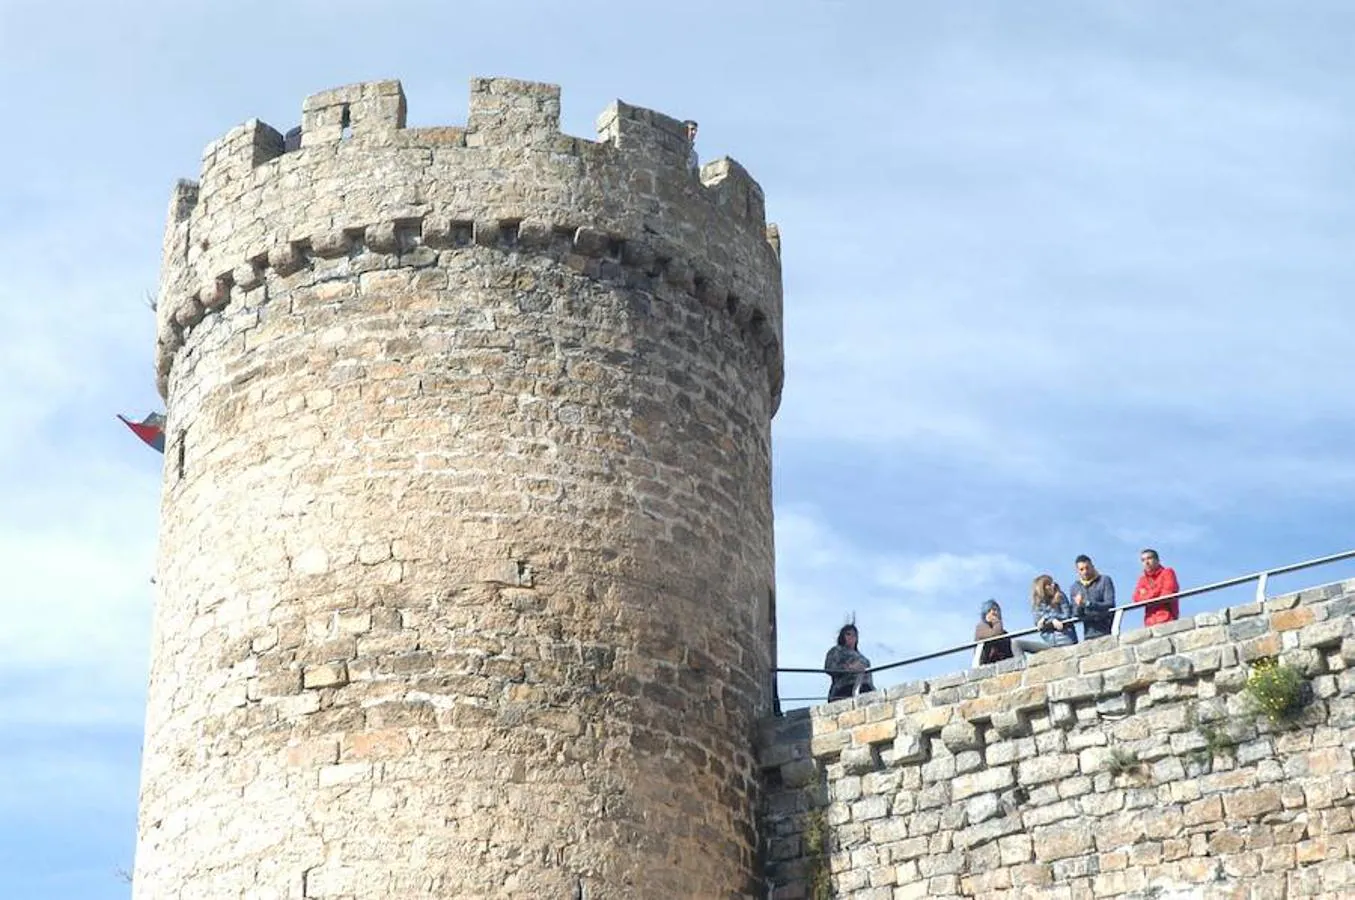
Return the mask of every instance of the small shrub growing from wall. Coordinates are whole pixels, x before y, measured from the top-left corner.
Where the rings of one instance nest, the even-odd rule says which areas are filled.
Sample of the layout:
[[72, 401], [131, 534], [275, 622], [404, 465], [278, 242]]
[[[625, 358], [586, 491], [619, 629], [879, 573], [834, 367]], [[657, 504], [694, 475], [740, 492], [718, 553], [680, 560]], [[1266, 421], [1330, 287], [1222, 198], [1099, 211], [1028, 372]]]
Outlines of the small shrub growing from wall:
[[1300, 672], [1294, 668], [1283, 664], [1274, 658], [1264, 658], [1252, 664], [1245, 686], [1245, 692], [1258, 713], [1263, 714], [1273, 725], [1282, 726], [1292, 723], [1312, 697], [1311, 686]]
[[808, 893], [810, 900], [832, 900], [833, 895], [829, 862], [828, 833], [822, 808], [811, 808], [806, 815], [806, 824], [804, 834], [804, 848], [808, 861]]
[[1114, 777], [1126, 776], [1135, 776], [1144, 774], [1144, 768], [1136, 752], [1130, 749], [1116, 746], [1111, 749], [1106, 759], [1106, 770]]

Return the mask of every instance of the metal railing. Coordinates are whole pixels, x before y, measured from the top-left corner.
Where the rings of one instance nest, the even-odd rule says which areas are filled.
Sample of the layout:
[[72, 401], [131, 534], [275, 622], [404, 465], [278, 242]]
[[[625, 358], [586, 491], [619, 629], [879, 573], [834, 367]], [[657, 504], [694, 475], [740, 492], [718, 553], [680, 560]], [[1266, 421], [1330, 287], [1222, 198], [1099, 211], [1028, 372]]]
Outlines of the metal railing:
[[[1271, 577], [1355, 558], [1355, 549], [1266, 570], [1180, 591], [1141, 603], [1133, 602], [1122, 604], [1105, 611], [1113, 614], [1111, 635], [1120, 635], [1124, 612], [1142, 608], [1147, 605], [1193, 597], [1253, 582], [1257, 583], [1255, 602], [1262, 602], [1267, 599], [1266, 590]], [[1037, 634], [1042, 630], [1038, 626], [1019, 631], [1011, 632], [950, 647], [863, 670], [829, 670], [822, 668], [776, 668], [774, 676], [782, 673], [834, 675], [851, 674], [872, 674], [943, 657], [973, 649], [973, 666], [979, 666], [984, 645], [993, 641], [1010, 640]], [[819, 698], [782, 698], [785, 703]], [[1065, 623], [1081, 622], [1080, 616]]]

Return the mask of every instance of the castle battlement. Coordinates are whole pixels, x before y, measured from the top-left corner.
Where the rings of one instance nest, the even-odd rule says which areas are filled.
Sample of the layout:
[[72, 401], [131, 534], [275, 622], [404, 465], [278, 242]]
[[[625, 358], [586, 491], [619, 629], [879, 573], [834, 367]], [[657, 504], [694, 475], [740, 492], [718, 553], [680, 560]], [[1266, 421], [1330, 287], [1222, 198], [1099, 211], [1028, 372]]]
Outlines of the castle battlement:
[[736, 161], [720, 158], [694, 172], [676, 119], [617, 101], [601, 117], [597, 142], [561, 134], [559, 88], [505, 79], [474, 79], [464, 127], [409, 128], [398, 81], [339, 86], [304, 101], [299, 134], [250, 119], [208, 147], [199, 180], [176, 185], [167, 212], [154, 363], [168, 418], [134, 896], [323, 898], [568, 897], [594, 899], [760, 897], [756, 721], [773, 710], [774, 592], [770, 430], [782, 383], [780, 234], [765, 222], [762, 190]]
[[[687, 141], [680, 120], [616, 100], [598, 119], [598, 142], [561, 134], [559, 87], [500, 78], [473, 78], [466, 127], [406, 128], [406, 100], [399, 81], [360, 82], [309, 96], [303, 104], [299, 149], [286, 151], [282, 132], [254, 118], [235, 128], [205, 149], [200, 181], [180, 183], [172, 196], [161, 290], [157, 374], [162, 392], [185, 332], [230, 301], [235, 286], [249, 286], [269, 269], [285, 276], [336, 253], [361, 254], [375, 235], [374, 251], [385, 252], [376, 229], [399, 230], [404, 240], [438, 249], [456, 249], [440, 236], [450, 227], [480, 234], [474, 245], [575, 252], [588, 258], [628, 263], [631, 272], [688, 291], [712, 308], [724, 307], [764, 359], [775, 396], [783, 378], [779, 235], [772, 243], [762, 189], [742, 165], [727, 157], [713, 160], [694, 173], [687, 168]], [[570, 235], [571, 246], [533, 237], [541, 230], [554, 236]], [[617, 274], [601, 264], [580, 269], [588, 275]], [[529, 239], [515, 246], [519, 232]]]

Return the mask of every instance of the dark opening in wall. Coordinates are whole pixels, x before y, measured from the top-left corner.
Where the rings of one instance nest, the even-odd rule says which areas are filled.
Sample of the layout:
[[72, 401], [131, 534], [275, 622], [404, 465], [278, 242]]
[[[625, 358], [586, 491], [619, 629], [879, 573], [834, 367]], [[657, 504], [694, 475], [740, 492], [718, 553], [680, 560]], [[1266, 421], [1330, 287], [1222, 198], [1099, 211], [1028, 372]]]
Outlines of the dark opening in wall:
[[341, 107], [341, 140], [345, 141], [350, 139], [352, 136], [351, 115], [350, 106], [346, 104]]
[[178, 433], [175, 443], [175, 454], [176, 480], [182, 480], [185, 470], [185, 460], [186, 452], [185, 448], [186, 440], [186, 430], [181, 429]]

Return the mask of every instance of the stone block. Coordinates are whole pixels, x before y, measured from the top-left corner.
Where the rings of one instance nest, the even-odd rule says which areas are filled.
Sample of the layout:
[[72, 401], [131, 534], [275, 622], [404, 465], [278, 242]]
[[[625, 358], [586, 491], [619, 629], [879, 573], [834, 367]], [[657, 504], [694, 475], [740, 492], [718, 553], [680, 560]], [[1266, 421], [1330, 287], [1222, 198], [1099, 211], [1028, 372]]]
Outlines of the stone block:
[[[1224, 648], [1206, 648], [1185, 653], [1180, 656], [1186, 660], [1192, 673], [1197, 677], [1217, 671], [1224, 665]], [[1232, 651], [1231, 647], [1225, 649]]]
[[[953, 844], [956, 849], [966, 851], [989, 844], [994, 841], [1022, 832], [1024, 827], [1019, 816], [1003, 815], [1000, 801], [998, 813], [982, 821], [956, 832]], [[974, 799], [986, 806], [987, 801], [981, 800], [986, 794]]]
[[1174, 650], [1172, 639], [1165, 637], [1155, 637], [1138, 644], [1135, 650], [1138, 661], [1145, 663], [1150, 663], [1163, 656], [1171, 654]]
[[925, 733], [933, 733], [939, 731], [954, 718], [954, 706], [941, 706], [939, 707], [931, 707], [914, 714], [911, 718], [916, 729]]
[[1270, 633], [1241, 642], [1237, 646], [1238, 653], [1242, 661], [1250, 663], [1262, 658], [1275, 656], [1283, 649], [1279, 633]]
[[897, 732], [892, 749], [891, 765], [901, 765], [924, 762], [927, 756], [926, 745], [920, 732], [909, 729], [901, 729]]
[[856, 727], [851, 732], [851, 739], [854, 744], [860, 746], [867, 746], [894, 740], [897, 732], [897, 720], [889, 719]]
[[1261, 818], [1265, 814], [1282, 809], [1283, 805], [1280, 791], [1274, 787], [1265, 787], [1257, 789], [1243, 791], [1224, 795], [1223, 801], [1228, 821], [1243, 821]]
[[349, 678], [346, 664], [342, 662], [337, 662], [322, 665], [309, 667], [303, 671], [302, 684], [304, 689], [315, 689], [341, 687], [349, 683]]
[[1049, 707], [1048, 721], [1052, 725], [1059, 728], [1067, 728], [1076, 723], [1076, 717], [1071, 703], [1057, 702], [1050, 702]]
[[1217, 627], [1199, 628], [1173, 636], [1170, 640], [1176, 653], [1181, 654], [1207, 647], [1211, 647], [1227, 642], [1229, 638], [1226, 627]]
[[848, 775], [859, 775], [874, 771], [881, 766], [881, 761], [873, 748], [868, 747], [848, 747], [842, 751], [840, 761]]
[[392, 728], [376, 731], [355, 733], [345, 737], [344, 745], [344, 757], [355, 759], [391, 759], [406, 755], [411, 749], [409, 735], [405, 729]]
[[[1024, 736], [1029, 734], [1031, 729], [1028, 718], [1020, 712], [1013, 710], [1007, 710], [993, 714], [992, 725], [995, 733], [1002, 739], [1010, 739]], [[990, 761], [992, 747], [989, 747]]]
[[1130, 665], [1135, 662], [1134, 652], [1129, 649], [1117, 647], [1106, 651], [1091, 654], [1081, 659], [1079, 669], [1082, 674], [1093, 674]]
[[1092, 829], [1076, 824], [1069, 825], [1059, 824], [1035, 828], [1032, 835], [1035, 858], [1041, 862], [1050, 862], [1088, 854], [1093, 848]]
[[1355, 620], [1346, 617], [1317, 622], [1304, 627], [1299, 631], [1300, 647], [1328, 648], [1340, 645], [1343, 640], [1352, 633], [1352, 624]]
[[1028, 658], [1028, 667], [1025, 673], [1024, 682], [1027, 686], [1041, 685], [1078, 675], [1078, 658], [1055, 658], [1057, 651], [1044, 651]]
[[1310, 607], [1300, 607], [1298, 608], [1273, 612], [1270, 616], [1270, 626], [1273, 631], [1281, 632], [1299, 629], [1311, 624], [1316, 620], [1314, 609]]
[[816, 758], [828, 757], [842, 753], [851, 743], [851, 732], [843, 730], [813, 735], [810, 741], [810, 751], [812, 756]]
[[1166, 681], [1177, 681], [1191, 678], [1194, 672], [1193, 665], [1190, 659], [1181, 655], [1170, 655], [1159, 659], [1156, 663], [1156, 670], [1158, 679]]
[[1097, 701], [1096, 706], [1097, 713], [1103, 716], [1116, 717], [1127, 715], [1134, 710], [1132, 695], [1122, 694], [1114, 696], [1107, 697]]
[[1065, 679], [1051, 683], [1049, 687], [1049, 700], [1057, 702], [1072, 702], [1093, 699], [1099, 696], [1103, 690], [1103, 677], [1099, 674]]
[[950, 785], [951, 798], [956, 801], [962, 800], [979, 793], [1002, 790], [1016, 783], [1011, 766], [998, 766], [954, 778]]
[[975, 726], [965, 721], [955, 721], [943, 727], [940, 734], [941, 740], [953, 754], [963, 750], [974, 750], [983, 748], [982, 738]]
[[1017, 768], [1017, 778], [1022, 785], [1030, 785], [1059, 780], [1077, 774], [1079, 767], [1078, 756], [1071, 754], [1060, 754], [1056, 755], [1040, 756], [1020, 762]]
[[860, 822], [870, 821], [884, 818], [889, 812], [889, 802], [887, 798], [879, 796], [862, 798], [851, 805], [852, 820]]
[[968, 824], [977, 824], [997, 816], [1002, 812], [996, 793], [984, 793], [973, 797], [965, 804], [965, 817]]
[[1129, 665], [1103, 673], [1103, 689], [1109, 693], [1142, 691], [1156, 681], [1157, 676], [1155, 667], [1147, 662], [1133, 665]]

